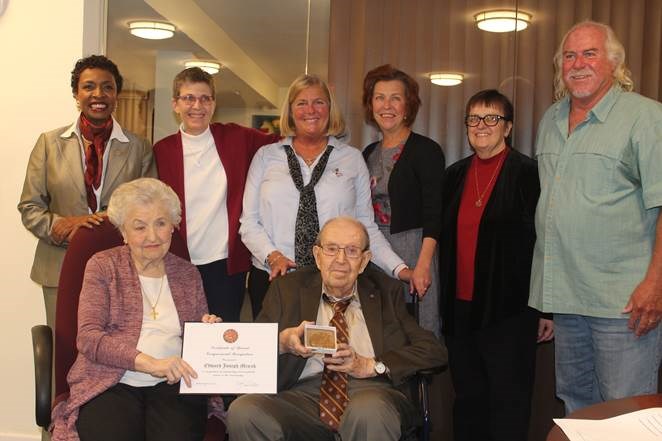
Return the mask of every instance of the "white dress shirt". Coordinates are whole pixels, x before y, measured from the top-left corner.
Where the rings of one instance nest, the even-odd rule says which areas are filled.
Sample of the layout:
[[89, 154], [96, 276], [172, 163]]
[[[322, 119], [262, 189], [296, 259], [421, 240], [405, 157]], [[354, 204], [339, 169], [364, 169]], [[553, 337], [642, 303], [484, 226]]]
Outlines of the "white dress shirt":
[[[265, 262], [267, 255], [277, 249], [290, 259], [294, 260], [294, 244], [295, 226], [299, 202], [299, 193], [290, 175], [284, 145], [293, 145], [291, 136], [279, 142], [261, 147], [254, 157], [249, 170], [244, 195], [240, 231], [243, 242], [251, 252], [253, 265], [265, 271], [270, 271]], [[390, 275], [394, 275], [394, 270], [404, 267], [402, 259], [395, 254], [375, 223], [370, 192], [368, 171], [360, 151], [340, 141], [334, 137], [329, 137], [328, 144], [334, 146], [324, 171], [315, 188], [319, 224], [320, 228], [330, 219], [343, 215], [354, 217], [365, 225], [369, 235], [374, 262]], [[304, 186], [310, 181], [313, 170], [320, 157], [309, 167], [300, 156], [296, 155], [300, 165]]]

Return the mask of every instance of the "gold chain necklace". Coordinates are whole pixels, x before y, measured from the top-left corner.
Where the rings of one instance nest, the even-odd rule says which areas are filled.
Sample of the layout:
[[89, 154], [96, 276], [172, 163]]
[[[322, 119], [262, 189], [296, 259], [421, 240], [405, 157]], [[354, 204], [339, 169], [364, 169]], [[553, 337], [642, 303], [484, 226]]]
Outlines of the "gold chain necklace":
[[143, 287], [142, 281], [139, 278], [139, 282], [142, 295], [146, 298], [151, 309], [150, 315], [151, 315], [153, 320], [156, 320], [159, 314], [156, 310], [156, 307], [160, 299], [162, 292], [165, 276], [165, 275], [161, 277], [161, 281], [159, 290], [158, 294], [154, 303], [152, 303], [149, 297], [146, 293]]
[[296, 154], [297, 154], [303, 159], [305, 164], [309, 167], [312, 165], [323, 152], [328, 145], [328, 140], [326, 139], [318, 146], [316, 146], [317, 153], [315, 153], [312, 157], [308, 157], [304, 156], [302, 152], [298, 150], [294, 145], [295, 141], [293, 139], [292, 146]]
[[488, 183], [483, 192], [479, 192], [478, 175], [478, 158], [476, 155], [476, 166], [474, 169], [476, 192], [478, 197], [475, 203], [475, 207], [481, 207], [483, 203], [483, 198], [490, 187], [498, 172], [500, 168], [501, 163], [505, 157], [505, 153], [499, 160], [495, 169]]

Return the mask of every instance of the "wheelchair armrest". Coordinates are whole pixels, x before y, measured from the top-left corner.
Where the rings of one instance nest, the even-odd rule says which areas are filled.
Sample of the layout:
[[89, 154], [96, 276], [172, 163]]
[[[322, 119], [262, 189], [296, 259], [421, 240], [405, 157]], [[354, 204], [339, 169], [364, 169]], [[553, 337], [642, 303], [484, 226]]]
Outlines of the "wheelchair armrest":
[[37, 425], [45, 429], [49, 427], [51, 415], [52, 390], [53, 342], [53, 334], [51, 328], [45, 325], [36, 325], [31, 329], [35, 370], [35, 416]]
[[447, 365], [445, 363], [444, 365], [440, 365], [429, 368], [419, 370], [415, 373], [417, 377], [422, 377], [426, 379], [428, 379], [435, 375], [437, 375], [441, 373], [447, 369]]

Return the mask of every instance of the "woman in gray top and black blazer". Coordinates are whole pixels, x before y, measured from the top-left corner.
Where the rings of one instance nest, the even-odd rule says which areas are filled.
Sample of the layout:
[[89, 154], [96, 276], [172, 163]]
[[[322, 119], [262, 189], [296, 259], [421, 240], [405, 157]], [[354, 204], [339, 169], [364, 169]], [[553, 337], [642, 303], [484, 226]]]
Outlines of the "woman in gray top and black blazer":
[[382, 139], [365, 147], [364, 155], [370, 174], [371, 189], [375, 220], [396, 253], [401, 256], [407, 265], [414, 268], [411, 281], [405, 291], [408, 298], [415, 291], [421, 299], [420, 316], [421, 325], [439, 336], [440, 330], [438, 311], [439, 288], [436, 252], [441, 211], [441, 177], [445, 163], [443, 151], [437, 142], [411, 131], [419, 106], [418, 85], [414, 79], [405, 73], [389, 65], [382, 65], [368, 72], [364, 81], [363, 102], [366, 122], [376, 127], [382, 133]]

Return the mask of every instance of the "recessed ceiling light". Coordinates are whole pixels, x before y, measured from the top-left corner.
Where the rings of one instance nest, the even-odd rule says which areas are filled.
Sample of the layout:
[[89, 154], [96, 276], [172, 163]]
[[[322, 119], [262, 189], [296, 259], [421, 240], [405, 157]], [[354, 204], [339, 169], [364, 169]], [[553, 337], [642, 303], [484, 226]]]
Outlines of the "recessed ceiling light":
[[454, 73], [435, 73], [430, 75], [430, 80], [433, 84], [441, 86], [454, 86], [462, 83], [463, 79], [463, 75]]
[[171, 38], [174, 34], [175, 26], [169, 23], [149, 21], [135, 21], [129, 23], [130, 33], [135, 36], [146, 39], [150, 39], [157, 40]]
[[532, 18], [531, 14], [516, 10], [492, 10], [481, 12], [475, 15], [474, 18], [478, 28], [485, 31], [501, 33], [505, 32], [520, 31], [526, 29], [530, 23]]
[[211, 61], [192, 60], [185, 62], [185, 68], [198, 67], [209, 74], [213, 75], [219, 72], [222, 67], [220, 63], [215, 62]]

